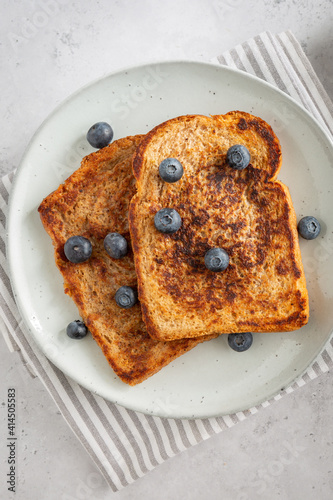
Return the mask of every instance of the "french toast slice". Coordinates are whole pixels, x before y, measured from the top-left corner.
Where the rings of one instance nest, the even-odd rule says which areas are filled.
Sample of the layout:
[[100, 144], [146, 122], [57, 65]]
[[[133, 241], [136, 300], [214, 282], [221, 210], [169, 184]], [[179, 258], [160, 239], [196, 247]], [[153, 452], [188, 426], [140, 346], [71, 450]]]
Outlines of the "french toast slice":
[[[261, 119], [244, 112], [234, 111], [223, 115], [212, 116], [188, 115], [175, 118], [158, 125], [143, 139], [133, 159], [133, 169], [137, 184], [137, 192], [130, 202], [129, 222], [143, 318], [150, 336], [155, 339], [170, 341], [215, 333], [292, 331], [307, 324], [309, 312], [308, 296], [298, 240], [296, 218], [288, 188], [276, 179], [281, 165], [281, 150], [279, 141], [270, 126]], [[154, 216], [159, 210], [166, 207], [176, 209], [182, 219], [181, 227], [172, 234], [162, 233], [154, 227]], [[205, 252], [214, 247], [223, 248], [229, 254], [229, 265], [224, 272], [214, 272], [207, 269], [204, 262]], [[229, 166], [226, 159], [227, 150], [236, 143], [246, 146], [251, 156], [250, 164], [244, 170], [237, 170]], [[184, 173], [179, 181], [172, 183], [163, 182], [159, 174], [159, 165], [165, 158], [175, 158], [181, 162]]]
[[[131, 163], [132, 156], [143, 136], [134, 136], [117, 140], [110, 145], [89, 155], [82, 160], [81, 167], [70, 176], [59, 188], [44, 199], [38, 209], [43, 226], [51, 238], [54, 246], [56, 264], [63, 276], [65, 293], [73, 299], [80, 315], [114, 371], [122, 381], [130, 385], [136, 385], [149, 377], [176, 358], [201, 342], [213, 337], [179, 340], [172, 342], [156, 341], [149, 336], [143, 322], [139, 302], [129, 309], [123, 309], [115, 303], [115, 291], [124, 284], [135, 288], [137, 284], [134, 266], [132, 248], [123, 259], [113, 259], [106, 252], [103, 245], [104, 237], [110, 232], [118, 232], [126, 238], [130, 247], [130, 238], [128, 224], [128, 207], [130, 200], [136, 189]], [[92, 256], [88, 261], [77, 264], [69, 262], [64, 253], [64, 245], [67, 239], [74, 235], [81, 235], [89, 239], [93, 246]]]

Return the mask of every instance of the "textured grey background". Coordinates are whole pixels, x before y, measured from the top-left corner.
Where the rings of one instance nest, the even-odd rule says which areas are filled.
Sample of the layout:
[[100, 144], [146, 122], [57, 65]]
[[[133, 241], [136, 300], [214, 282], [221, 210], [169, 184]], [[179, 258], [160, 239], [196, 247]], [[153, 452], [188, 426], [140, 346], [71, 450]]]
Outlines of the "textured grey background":
[[[144, 62], [173, 59], [208, 60], [266, 29], [276, 33], [290, 28], [302, 45], [331, 98], [333, 98], [333, 4], [331, 0], [274, 0], [205, 0], [155, 0], [91, 1], [47, 0], [33, 1], [1, 0], [0, 33], [0, 106], [1, 110], [0, 175], [8, 172], [17, 166], [34, 132], [55, 106], [79, 87], [114, 70]], [[17, 354], [10, 354], [0, 335], [0, 498], [11, 498], [6, 490], [7, 456], [5, 441], [7, 434], [6, 400], [8, 387], [14, 386], [17, 390], [18, 474], [17, 500], [105, 500], [113, 497], [118, 500], [141, 498], [148, 500], [198, 500], [202, 498], [209, 500], [330, 500], [333, 496], [332, 373], [326, 374], [236, 426], [170, 460], [122, 491], [114, 494], [108, 488], [90, 458], [67, 426], [52, 400], [38, 379], [32, 379], [22, 366]]]

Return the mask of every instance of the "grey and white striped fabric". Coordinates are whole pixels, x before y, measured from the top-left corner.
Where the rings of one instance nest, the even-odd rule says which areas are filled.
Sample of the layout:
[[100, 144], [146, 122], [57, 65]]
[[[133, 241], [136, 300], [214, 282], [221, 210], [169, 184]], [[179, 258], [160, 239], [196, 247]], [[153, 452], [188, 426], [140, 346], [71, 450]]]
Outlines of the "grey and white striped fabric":
[[[0, 180], [0, 322], [1, 330], [10, 350], [19, 352], [23, 363], [32, 375], [40, 378], [58, 406], [68, 424], [73, 430], [101, 471], [113, 491], [119, 490], [131, 483], [169, 458], [194, 445], [230, 427], [267, 406], [331, 368], [333, 364], [333, 343], [329, 342], [305, 375], [275, 398], [247, 411], [223, 417], [197, 420], [183, 420], [165, 419], [134, 412], [109, 402], [91, 393], [66, 377], [38, 349], [22, 321], [17, 310], [9, 281], [5, 250], [6, 215], [9, 195], [14, 174], [9, 174]], [[269, 82], [289, 94], [307, 109], [333, 134], [333, 106], [296, 39], [289, 31], [276, 36], [266, 32], [221, 55], [214, 62], [237, 68], [253, 74]]]

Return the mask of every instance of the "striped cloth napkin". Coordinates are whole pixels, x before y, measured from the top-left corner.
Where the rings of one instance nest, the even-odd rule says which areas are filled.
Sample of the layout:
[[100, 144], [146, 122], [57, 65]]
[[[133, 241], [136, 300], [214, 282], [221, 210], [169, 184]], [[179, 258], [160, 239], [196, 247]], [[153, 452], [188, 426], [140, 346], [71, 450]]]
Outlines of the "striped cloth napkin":
[[[5, 255], [5, 230], [8, 199], [14, 174], [9, 174], [0, 180], [0, 217], [1, 221], [0, 240], [0, 324], [3, 335], [11, 351], [18, 351], [24, 364], [31, 374], [40, 378], [58, 406], [63, 416], [97, 465], [113, 491], [118, 491], [145, 474], [169, 458], [241, 421], [301, 386], [333, 366], [333, 342], [328, 342], [325, 348], [305, 374], [291, 386], [269, 401], [243, 412], [217, 418], [189, 420], [165, 419], [128, 410], [103, 399], [93, 394], [68, 378], [42, 354], [27, 330], [18, 313], [8, 277], [8, 268]], [[216, 58], [213, 62], [240, 69], [253, 74], [271, 83], [294, 98], [309, 111], [333, 134], [333, 106], [304, 53], [291, 32], [285, 32], [277, 36], [264, 32]]]

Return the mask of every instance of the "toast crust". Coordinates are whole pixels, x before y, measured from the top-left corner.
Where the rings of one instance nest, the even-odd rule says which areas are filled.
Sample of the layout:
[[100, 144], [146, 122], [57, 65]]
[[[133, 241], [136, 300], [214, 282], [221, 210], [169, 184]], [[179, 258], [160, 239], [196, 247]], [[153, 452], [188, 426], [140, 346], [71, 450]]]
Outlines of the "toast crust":
[[[103, 245], [104, 237], [110, 232], [119, 232], [130, 242], [128, 223], [128, 205], [136, 189], [131, 166], [131, 160], [136, 148], [144, 136], [133, 136], [115, 141], [110, 145], [89, 155], [82, 160], [81, 167], [70, 176], [59, 188], [44, 199], [38, 209], [43, 226], [51, 238], [54, 246], [56, 264], [63, 276], [65, 293], [72, 298], [78, 309], [80, 315], [114, 371], [122, 381], [130, 385], [136, 385], [160, 370], [176, 358], [191, 349], [199, 343], [215, 336], [196, 339], [186, 339], [173, 342], [165, 342], [152, 339], [148, 334], [143, 320], [139, 302], [128, 310], [117, 307], [114, 298], [115, 292], [122, 285], [137, 287], [131, 244], [128, 254], [122, 259], [116, 260], [108, 256]], [[74, 264], [68, 261], [64, 254], [63, 248], [66, 240], [77, 233], [86, 237], [93, 243], [93, 253], [89, 260], [80, 264]]]
[[[262, 120], [247, 113], [236, 111], [227, 114], [210, 117], [193, 115], [172, 119], [156, 127], [142, 141], [133, 159], [133, 169], [137, 182], [137, 193], [130, 202], [129, 221], [138, 279], [138, 288], [143, 316], [149, 335], [156, 339], [171, 340], [214, 333], [292, 331], [307, 324], [309, 312], [308, 296], [298, 240], [296, 217], [288, 188], [276, 179], [281, 166], [281, 151], [279, 142], [270, 126]], [[163, 207], [174, 207], [182, 217], [182, 227], [175, 234], [163, 234], [154, 229], [154, 214]], [[173, 184], [166, 184], [158, 177], [158, 164], [166, 157], [177, 157], [184, 166], [184, 174], [181, 180]], [[223, 247], [231, 257], [229, 267], [222, 273], [215, 273], [205, 268], [204, 255], [211, 247]], [[251, 164], [242, 171], [232, 169], [226, 162], [227, 148], [238, 143], [246, 145], [251, 155]]]

